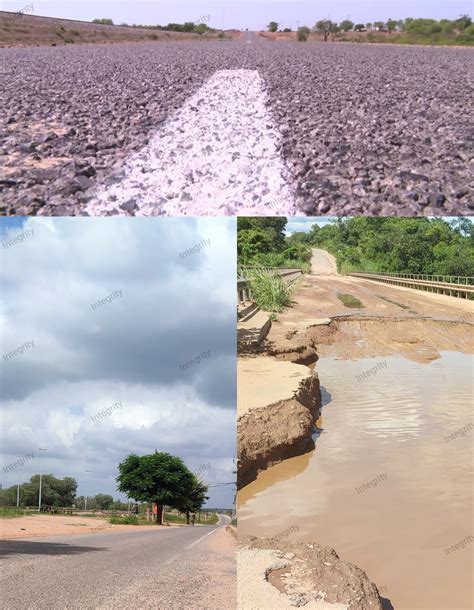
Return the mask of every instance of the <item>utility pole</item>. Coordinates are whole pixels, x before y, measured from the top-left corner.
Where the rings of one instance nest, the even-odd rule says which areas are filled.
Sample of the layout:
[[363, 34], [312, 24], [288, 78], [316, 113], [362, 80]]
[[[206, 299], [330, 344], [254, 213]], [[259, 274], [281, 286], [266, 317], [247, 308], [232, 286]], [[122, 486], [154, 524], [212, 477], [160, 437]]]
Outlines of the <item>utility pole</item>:
[[[43, 460], [43, 453], [41, 453], [40, 468], [39, 490], [39, 495], [38, 512], [42, 511], [41, 510], [42, 494], [42, 480]], [[38, 448], [38, 450], [42, 452], [48, 450], [45, 448]]]
[[88, 484], [87, 473], [93, 472], [89, 470], [86, 470], [85, 473], [86, 473], [85, 482], [85, 493], [84, 506], [84, 510], [88, 510], [87, 509]]
[[[19, 492], [20, 490], [20, 472], [18, 468], [17, 477], [17, 508], [19, 508], [19, 504], [20, 496]], [[20, 457], [19, 455], [18, 457]]]

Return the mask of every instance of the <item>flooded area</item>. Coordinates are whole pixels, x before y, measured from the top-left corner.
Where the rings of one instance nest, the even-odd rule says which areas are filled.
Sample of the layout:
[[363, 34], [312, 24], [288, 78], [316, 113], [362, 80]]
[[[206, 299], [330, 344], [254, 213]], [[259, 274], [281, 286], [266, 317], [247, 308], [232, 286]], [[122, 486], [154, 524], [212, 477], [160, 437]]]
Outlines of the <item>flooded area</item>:
[[353, 360], [340, 360], [325, 357], [317, 362], [317, 371], [321, 382], [323, 405], [314, 451], [285, 461], [261, 473], [256, 480], [239, 492], [239, 534], [317, 542], [335, 548], [340, 557], [361, 567], [378, 586], [381, 594], [398, 610], [470, 609], [472, 597], [472, 554], [474, 546], [471, 506], [472, 499], [473, 435], [472, 410], [473, 374], [472, 357], [461, 353], [443, 351], [439, 359], [429, 363], [421, 363], [394, 356]]

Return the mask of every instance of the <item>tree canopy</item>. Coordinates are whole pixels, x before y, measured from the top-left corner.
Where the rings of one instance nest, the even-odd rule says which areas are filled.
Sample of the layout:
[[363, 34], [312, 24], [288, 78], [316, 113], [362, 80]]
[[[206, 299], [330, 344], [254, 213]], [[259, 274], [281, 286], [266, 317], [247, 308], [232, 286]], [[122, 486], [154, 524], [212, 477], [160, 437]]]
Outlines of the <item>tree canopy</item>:
[[[198, 505], [197, 479], [193, 473], [189, 470], [181, 459], [168, 453], [155, 451], [152, 455], [139, 456], [133, 453], [119, 464], [118, 489], [136, 501], [149, 502], [157, 502], [161, 508], [165, 505], [179, 510], [182, 506], [191, 504]], [[200, 506], [204, 503], [206, 497], [203, 497]], [[162, 514], [157, 517], [161, 523]], [[208, 487], [203, 486], [204, 494]]]

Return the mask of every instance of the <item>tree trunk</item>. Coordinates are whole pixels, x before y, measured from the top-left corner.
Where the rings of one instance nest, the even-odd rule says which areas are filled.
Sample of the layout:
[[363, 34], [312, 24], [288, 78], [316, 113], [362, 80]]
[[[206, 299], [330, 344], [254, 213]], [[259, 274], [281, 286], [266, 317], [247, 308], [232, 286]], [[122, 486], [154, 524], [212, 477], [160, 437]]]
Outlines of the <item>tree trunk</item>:
[[160, 505], [158, 501], [155, 503], [157, 508], [156, 515], [156, 523], [159, 525], [163, 525], [164, 507], [163, 505]]
[[190, 512], [188, 511], [186, 511], [187, 524], [189, 525], [190, 523]]

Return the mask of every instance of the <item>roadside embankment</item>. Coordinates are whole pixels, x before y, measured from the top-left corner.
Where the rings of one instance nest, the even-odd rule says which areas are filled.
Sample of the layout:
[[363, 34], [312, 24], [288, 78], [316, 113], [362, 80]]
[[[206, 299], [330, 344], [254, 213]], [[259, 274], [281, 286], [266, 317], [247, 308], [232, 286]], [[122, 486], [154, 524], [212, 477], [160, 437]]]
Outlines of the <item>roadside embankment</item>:
[[308, 367], [267, 357], [240, 359], [238, 363], [238, 452], [238, 489], [242, 488], [256, 478], [259, 472], [285, 459], [302, 453], [310, 446], [311, 438], [321, 405], [319, 379]]

